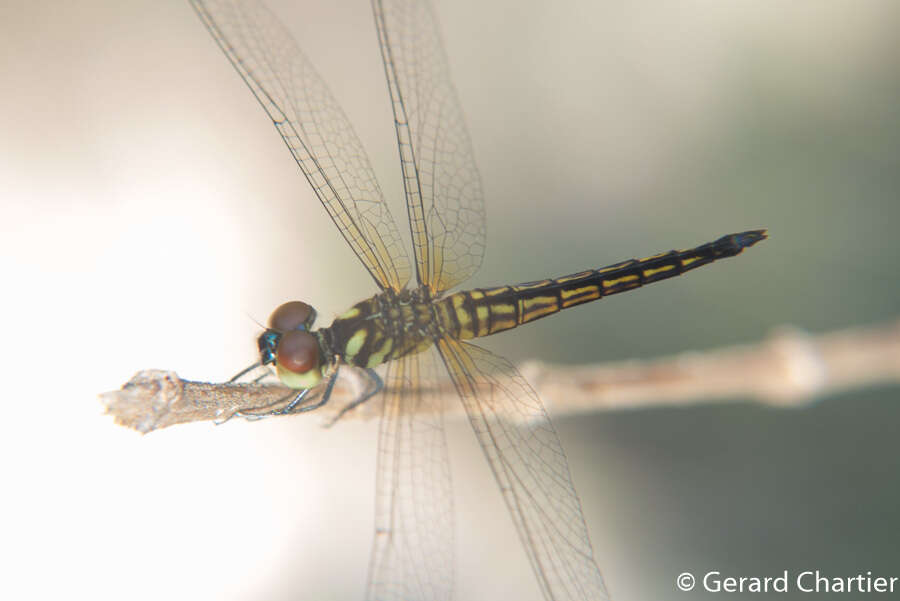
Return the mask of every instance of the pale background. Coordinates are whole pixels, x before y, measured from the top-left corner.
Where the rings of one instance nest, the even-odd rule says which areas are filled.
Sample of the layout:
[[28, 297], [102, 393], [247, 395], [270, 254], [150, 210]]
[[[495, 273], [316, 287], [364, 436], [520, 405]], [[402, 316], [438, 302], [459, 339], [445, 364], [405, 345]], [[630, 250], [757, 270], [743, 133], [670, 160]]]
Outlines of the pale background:
[[[316, 202], [281, 141], [185, 1], [0, 3], [0, 208], [4, 386], [0, 449], [3, 474], [0, 596], [11, 599], [361, 599], [371, 538], [376, 423], [348, 422], [326, 432], [313, 416], [179, 427], [142, 437], [101, 416], [96, 393], [118, 387], [140, 368], [168, 368], [192, 379], [221, 380], [254, 359], [256, 325], [280, 302], [299, 297], [318, 305], [323, 321], [375, 290]], [[896, 230], [900, 208], [900, 3], [830, 1], [536, 2], [458, 0], [438, 4], [444, 38], [484, 181], [489, 222], [488, 254], [473, 286], [537, 279], [700, 243], [734, 231], [769, 226], [772, 238], [741, 257], [661, 285], [576, 309], [486, 343], [511, 358], [577, 363], [650, 356], [757, 340], [782, 323], [818, 332], [896, 318], [900, 298]], [[784, 569], [900, 576], [897, 388], [885, 388], [828, 398], [806, 411], [785, 411], [742, 405], [611, 413], [557, 420], [601, 566], [616, 600], [703, 599], [714, 595], [674, 591], [677, 573], [716, 570], [735, 576], [779, 575]], [[390, 198], [399, 199], [400, 189], [388, 102], [367, 2], [273, 2], [355, 123]], [[540, 594], [495, 486], [465, 423], [450, 427], [457, 506], [457, 600], [538, 599]]]

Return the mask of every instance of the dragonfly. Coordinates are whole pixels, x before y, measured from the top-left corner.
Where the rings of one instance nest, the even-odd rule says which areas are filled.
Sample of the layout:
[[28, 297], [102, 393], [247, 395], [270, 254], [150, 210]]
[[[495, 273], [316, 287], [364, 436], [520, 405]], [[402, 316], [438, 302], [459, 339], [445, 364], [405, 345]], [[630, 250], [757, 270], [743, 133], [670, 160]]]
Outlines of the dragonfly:
[[765, 229], [732, 234], [687, 250], [672, 251], [541, 281], [451, 292], [480, 268], [485, 250], [485, 210], [480, 177], [432, 7], [423, 0], [372, 0], [372, 9], [393, 112], [412, 249], [412, 262], [360, 141], [344, 112], [281, 21], [261, 3], [253, 0], [189, 0], [200, 20], [264, 109], [341, 235], [374, 281], [378, 291], [333, 320], [330, 326], [313, 329], [316, 311], [306, 302], [292, 301], [277, 307], [258, 340], [259, 360], [237, 376], [262, 368], [296, 392], [288, 405], [273, 414], [301, 413], [324, 405], [341, 368], [362, 370], [372, 384], [347, 410], [377, 394], [381, 403], [377, 456], [375, 530], [366, 591], [368, 600], [436, 600], [452, 598], [454, 533], [450, 474], [438, 382], [449, 375], [501, 492], [543, 596], [549, 600], [593, 600], [610, 598], [597, 563], [561, 442], [537, 394], [509, 361], [468, 341], [508, 330], [566, 309], [678, 275], [741, 252], [766, 237]]

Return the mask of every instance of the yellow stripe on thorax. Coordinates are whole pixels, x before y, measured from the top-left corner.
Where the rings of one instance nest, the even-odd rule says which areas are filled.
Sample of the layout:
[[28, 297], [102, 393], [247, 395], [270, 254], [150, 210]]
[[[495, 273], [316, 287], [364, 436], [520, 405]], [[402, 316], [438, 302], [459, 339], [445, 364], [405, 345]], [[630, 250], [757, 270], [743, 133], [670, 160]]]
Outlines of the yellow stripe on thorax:
[[347, 343], [344, 350], [345, 359], [350, 363], [353, 363], [352, 359], [359, 353], [365, 343], [368, 334], [366, 328], [359, 328], [350, 338]]

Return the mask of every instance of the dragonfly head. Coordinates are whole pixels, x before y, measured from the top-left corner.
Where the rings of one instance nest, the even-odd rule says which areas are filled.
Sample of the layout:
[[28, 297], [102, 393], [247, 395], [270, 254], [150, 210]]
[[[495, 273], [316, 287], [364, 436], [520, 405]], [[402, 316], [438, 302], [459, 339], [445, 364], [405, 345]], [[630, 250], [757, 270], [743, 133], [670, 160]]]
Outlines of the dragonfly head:
[[293, 301], [281, 305], [270, 316], [267, 330], [257, 339], [262, 365], [274, 363], [278, 377], [287, 386], [297, 389], [309, 389], [319, 384], [323, 377], [322, 352], [317, 338], [310, 330], [316, 317], [316, 311], [309, 305], [299, 301]]

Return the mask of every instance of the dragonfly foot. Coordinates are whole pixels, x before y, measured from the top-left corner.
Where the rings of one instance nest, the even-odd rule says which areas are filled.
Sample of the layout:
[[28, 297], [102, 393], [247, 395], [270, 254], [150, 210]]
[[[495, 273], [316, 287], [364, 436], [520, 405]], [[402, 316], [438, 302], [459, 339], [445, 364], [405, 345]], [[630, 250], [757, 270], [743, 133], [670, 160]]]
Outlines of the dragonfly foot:
[[371, 368], [365, 368], [364, 372], [367, 376], [373, 388], [366, 393], [342, 408], [337, 415], [327, 422], [323, 427], [329, 428], [338, 422], [344, 415], [353, 410], [379, 393], [384, 389], [384, 383], [380, 376]]

